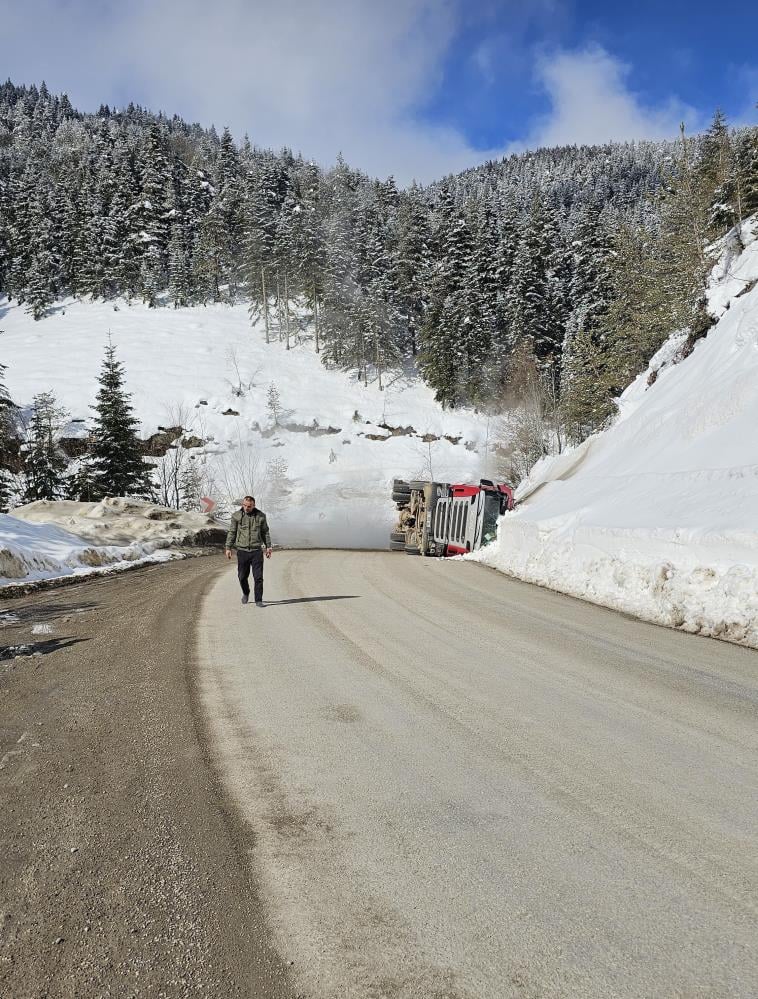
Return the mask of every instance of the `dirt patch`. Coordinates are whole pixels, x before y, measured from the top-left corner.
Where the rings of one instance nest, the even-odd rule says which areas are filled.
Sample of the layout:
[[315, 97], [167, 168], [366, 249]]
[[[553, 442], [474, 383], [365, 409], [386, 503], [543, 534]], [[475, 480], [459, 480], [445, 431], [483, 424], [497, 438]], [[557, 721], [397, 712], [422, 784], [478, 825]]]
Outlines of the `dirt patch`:
[[[4, 856], [0, 869], [0, 996], [62, 999], [106, 997], [266, 997], [284, 999], [291, 996], [285, 968], [271, 949], [254, 878], [248, 866], [250, 835], [229, 809], [211, 768], [194, 711], [192, 688], [193, 627], [204, 591], [221, 560], [195, 559], [74, 586], [59, 594], [39, 593], [8, 604], [3, 639], [24, 651], [22, 658], [5, 659], [0, 670], [0, 835]], [[32, 641], [33, 627], [43, 622], [54, 633], [43, 641]]]

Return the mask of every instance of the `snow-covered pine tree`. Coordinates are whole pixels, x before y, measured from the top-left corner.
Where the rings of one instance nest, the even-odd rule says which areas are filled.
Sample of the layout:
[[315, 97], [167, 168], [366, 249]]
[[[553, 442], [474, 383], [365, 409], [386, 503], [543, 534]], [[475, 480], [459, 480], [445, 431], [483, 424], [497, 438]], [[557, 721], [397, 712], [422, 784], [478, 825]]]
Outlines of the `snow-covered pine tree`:
[[42, 319], [51, 304], [56, 300], [60, 287], [60, 261], [54, 235], [53, 218], [49, 193], [41, 183], [30, 204], [29, 221], [33, 231], [30, 249], [30, 263], [27, 275], [25, 296], [28, 310], [36, 320]]
[[141, 213], [138, 207], [139, 199], [139, 188], [131, 150], [123, 138], [116, 138], [113, 151], [113, 169], [115, 176], [112, 198], [107, 218], [103, 222], [103, 249], [106, 280], [112, 294], [120, 294], [128, 298], [138, 295], [140, 288], [140, 270], [143, 247], [140, 230]]
[[708, 226], [717, 235], [723, 235], [735, 223], [737, 215], [734, 199], [734, 159], [732, 137], [726, 118], [721, 109], [717, 109], [710, 126], [703, 136], [699, 146], [699, 156], [693, 175], [693, 184], [697, 197], [708, 205]]
[[547, 239], [547, 220], [545, 207], [541, 197], [536, 194], [531, 205], [513, 259], [510, 282], [505, 297], [506, 340], [509, 348], [509, 354], [513, 354], [519, 345], [526, 343], [530, 352], [540, 359], [549, 356], [553, 350], [548, 309], [548, 262], [550, 251]]
[[0, 363], [0, 513], [7, 513], [10, 494], [10, 485], [8, 469], [9, 450], [12, 428], [11, 414], [15, 407], [8, 394], [4, 380], [6, 366]]
[[429, 220], [420, 189], [414, 184], [400, 200], [397, 218], [397, 247], [393, 267], [392, 279], [399, 310], [406, 324], [406, 344], [403, 352], [405, 356], [415, 357], [419, 348], [422, 320], [426, 298], [426, 275], [430, 265], [429, 252]]
[[5, 178], [0, 178], [0, 289], [8, 289], [8, 278], [12, 257], [12, 250], [10, 240], [11, 214], [11, 193], [9, 180]]
[[274, 424], [278, 426], [279, 416], [281, 412], [281, 401], [279, 392], [274, 382], [271, 382], [267, 391], [267, 407], [272, 417]]
[[[328, 213], [325, 225], [325, 248], [323, 307], [322, 313], [323, 361], [346, 369], [361, 366], [364, 355], [360, 348], [360, 335], [356, 328], [355, 303], [358, 289], [355, 275], [357, 266], [356, 255], [358, 241], [355, 237], [358, 175], [348, 167], [342, 158], [338, 157], [337, 165], [327, 174], [325, 189], [328, 193]], [[356, 339], [359, 350], [355, 351]]]
[[66, 410], [59, 406], [52, 392], [45, 392], [35, 396], [26, 429], [23, 453], [24, 503], [39, 500], [54, 500], [62, 497], [66, 490], [66, 470], [70, 462], [60, 446], [60, 436], [68, 416]]
[[614, 251], [607, 225], [599, 208], [588, 204], [577, 214], [572, 242], [573, 262], [570, 292], [571, 309], [562, 350], [562, 371], [561, 394], [568, 433], [575, 442], [601, 427], [612, 411], [611, 390], [608, 380], [605, 341], [608, 325], [608, 314], [614, 294], [613, 263]]
[[598, 348], [598, 344], [589, 330], [579, 326], [572, 334], [564, 347], [561, 386], [561, 408], [563, 421], [568, 439], [571, 443], [578, 443], [603, 426], [615, 409], [608, 389], [606, 355]]
[[152, 493], [152, 470], [143, 459], [141, 446], [136, 431], [139, 424], [133, 413], [129, 394], [125, 391], [123, 366], [116, 359], [116, 348], [109, 339], [99, 379], [100, 387], [94, 409], [96, 414], [91, 435], [92, 441], [88, 463], [91, 467], [91, 499], [100, 499], [106, 496], [126, 496], [149, 497]]
[[190, 511], [197, 511], [201, 509], [200, 501], [202, 496], [203, 482], [202, 470], [198, 458], [190, 454], [181, 472], [180, 482], [181, 498], [181, 508]]
[[463, 329], [472, 322], [466, 311], [467, 304], [460, 292], [464, 285], [473, 248], [470, 224], [456, 202], [450, 189], [443, 188], [435, 216], [435, 230], [432, 235], [433, 251], [437, 259], [430, 273], [429, 302], [421, 328], [422, 347], [419, 359], [426, 380], [435, 391], [435, 398], [445, 406], [457, 406], [466, 400], [468, 373], [466, 362], [469, 331]]
[[297, 237], [295, 243], [295, 263], [300, 285], [313, 310], [316, 352], [320, 352], [320, 306], [323, 295], [323, 275], [325, 259], [323, 224], [323, 208], [321, 196], [321, 174], [315, 163], [306, 163], [303, 168], [300, 179], [300, 210], [297, 222]]
[[149, 126], [140, 152], [139, 165], [140, 193], [134, 208], [142, 249], [140, 279], [142, 296], [149, 306], [155, 306], [159, 292], [167, 286], [167, 273], [169, 233], [168, 199], [171, 183], [171, 176], [166, 139], [163, 129], [155, 122]]
[[178, 166], [174, 172], [169, 204], [170, 234], [168, 253], [168, 288], [169, 296], [175, 307], [188, 306], [192, 300], [193, 294], [191, 275], [191, 256], [192, 234], [188, 226], [187, 211], [190, 199], [188, 185], [185, 171]]
[[735, 186], [735, 194], [738, 200], [739, 213], [741, 220], [758, 211], [758, 127], [753, 126], [742, 130], [738, 135], [736, 141], [735, 164], [736, 181]]
[[222, 281], [227, 287], [228, 299], [233, 302], [237, 294], [238, 285], [244, 280], [241, 264], [241, 248], [243, 233], [242, 206], [242, 190], [240, 182], [240, 162], [238, 153], [229, 129], [225, 128], [221, 138], [215, 167], [216, 187], [216, 198], [214, 207], [220, 218], [221, 234], [221, 247], [220, 260], [222, 275]]

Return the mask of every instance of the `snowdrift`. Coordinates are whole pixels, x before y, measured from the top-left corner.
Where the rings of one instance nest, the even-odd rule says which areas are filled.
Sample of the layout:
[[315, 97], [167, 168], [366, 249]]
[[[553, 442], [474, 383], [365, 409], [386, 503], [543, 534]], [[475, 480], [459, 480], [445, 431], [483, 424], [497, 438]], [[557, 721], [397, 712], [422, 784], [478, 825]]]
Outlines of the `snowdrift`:
[[107, 567], [114, 570], [146, 561], [164, 561], [177, 556], [169, 546], [207, 542], [220, 532], [212, 520], [201, 514], [182, 513], [152, 504], [116, 498], [96, 503], [55, 502], [39, 501], [14, 510], [12, 515], [0, 515], [0, 586], [68, 575], [80, 575]]
[[685, 335], [675, 334], [619, 399], [619, 415], [611, 427], [558, 458], [542, 460], [516, 493], [522, 505], [501, 520], [497, 544], [470, 557], [514, 576], [676, 628], [758, 647], [758, 222], [754, 217], [743, 229], [744, 251], [736, 245], [734, 233], [725, 240], [710, 280], [709, 307], [718, 322], [687, 358], [674, 364]]
[[[8, 390], [16, 403], [28, 407], [36, 393], [50, 389], [72, 417], [66, 436], [84, 436], [98, 387], [97, 379], [109, 331], [114, 340], [144, 439], [161, 429], [179, 425], [203, 444], [191, 451], [203, 474], [203, 494], [228, 505], [250, 491], [269, 515], [274, 543], [294, 546], [385, 547], [395, 512], [390, 486], [394, 477], [465, 480], [481, 474], [487, 421], [470, 410], [445, 411], [435, 402], [432, 391], [409, 372], [385, 373], [382, 391], [375, 380], [366, 386], [352, 374], [325, 368], [316, 352], [307, 316], [298, 316], [299, 332], [292, 337], [290, 350], [277, 338], [267, 345], [262, 322], [251, 327], [246, 304], [150, 309], [140, 303], [65, 300], [57, 304], [49, 317], [36, 323], [18, 306], [0, 298], [1, 346]], [[272, 384], [278, 399], [274, 410], [269, 403]]]

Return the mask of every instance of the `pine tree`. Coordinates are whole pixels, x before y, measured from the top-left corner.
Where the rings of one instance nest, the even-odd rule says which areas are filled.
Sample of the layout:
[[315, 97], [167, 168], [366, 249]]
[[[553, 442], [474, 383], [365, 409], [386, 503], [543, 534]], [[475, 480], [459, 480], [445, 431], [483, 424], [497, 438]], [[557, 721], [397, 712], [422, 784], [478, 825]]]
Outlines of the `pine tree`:
[[561, 408], [568, 439], [574, 443], [578, 443], [594, 432], [602, 428], [614, 410], [614, 405], [607, 389], [606, 357], [589, 330], [579, 327], [564, 348], [561, 394]]
[[65, 493], [65, 475], [69, 460], [60, 447], [60, 435], [68, 415], [65, 410], [58, 406], [53, 393], [45, 392], [35, 396], [27, 430], [24, 454], [24, 503], [39, 500], [56, 500]]
[[426, 276], [430, 263], [428, 246], [429, 242], [429, 227], [428, 214], [423, 203], [420, 190], [414, 186], [402, 197], [398, 212], [398, 223], [397, 246], [392, 278], [399, 309], [406, 323], [407, 339], [404, 352], [405, 356], [415, 357], [419, 348], [422, 322], [426, 299]]
[[10, 483], [7, 465], [9, 456], [9, 450], [12, 433], [12, 413], [15, 408], [7, 392], [4, 381], [4, 373], [7, 367], [0, 363], [0, 513], [4, 513], [8, 510], [10, 494]]
[[148, 497], [152, 494], [151, 469], [143, 460], [136, 429], [139, 425], [133, 413], [129, 394], [125, 391], [123, 366], [116, 359], [116, 347], [109, 340], [99, 379], [100, 388], [97, 395], [90, 457], [93, 499], [100, 499], [106, 496], [127, 496]]
[[186, 464], [181, 473], [180, 483], [181, 497], [181, 509], [196, 511], [201, 509], [200, 501], [202, 496], [203, 479], [198, 459], [194, 456], [190, 455]]
[[506, 334], [510, 354], [520, 345], [526, 343], [530, 351], [540, 359], [552, 356], [556, 349], [552, 341], [549, 314], [548, 262], [550, 254], [550, 247], [547, 240], [547, 222], [545, 210], [541, 197], [537, 196], [533, 202], [521, 233], [521, 237], [513, 259], [511, 278], [506, 294]]
[[721, 110], [717, 109], [711, 124], [700, 143], [697, 166], [693, 173], [693, 187], [699, 198], [708, 205], [708, 225], [717, 235], [721, 235], [730, 229], [737, 219], [737, 206], [735, 202], [735, 190], [734, 159], [732, 140], [725, 116]]
[[425, 311], [421, 331], [422, 347], [419, 358], [421, 368], [427, 381], [435, 391], [435, 398], [445, 406], [457, 406], [466, 400], [470, 374], [467, 363], [468, 347], [475, 332], [472, 316], [467, 310], [468, 303], [464, 293], [473, 247], [473, 242], [470, 224], [456, 203], [451, 190], [446, 187], [441, 193], [432, 240], [436, 262], [430, 273], [429, 302]]
[[758, 211], [758, 127], [751, 127], [743, 130], [738, 136], [736, 143], [737, 147], [735, 155], [735, 185], [739, 208], [738, 214], [741, 220]]
[[137, 225], [142, 252], [140, 278], [141, 292], [146, 303], [150, 306], [156, 305], [158, 293], [167, 286], [169, 232], [168, 200], [171, 183], [171, 171], [169, 165], [164, 131], [156, 122], [148, 128], [140, 157], [140, 194], [132, 210], [136, 217], [133, 224]]
[[278, 425], [280, 412], [281, 412], [281, 403], [280, 396], [275, 384], [272, 382], [269, 386], [267, 394], [267, 407], [271, 415], [275, 425]]
[[192, 300], [192, 291], [190, 250], [192, 239], [187, 220], [187, 204], [189, 200], [186, 179], [182, 173], [178, 171], [174, 175], [169, 211], [171, 233], [168, 251], [168, 290], [175, 307], [188, 306]]

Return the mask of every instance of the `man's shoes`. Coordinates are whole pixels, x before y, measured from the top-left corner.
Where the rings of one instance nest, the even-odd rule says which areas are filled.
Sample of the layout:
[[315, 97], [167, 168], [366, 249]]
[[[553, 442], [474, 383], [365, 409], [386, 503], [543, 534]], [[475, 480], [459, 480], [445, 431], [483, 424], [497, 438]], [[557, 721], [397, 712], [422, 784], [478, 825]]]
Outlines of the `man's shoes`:
[[248, 603], [249, 599], [249, 595], [245, 594], [242, 595], [241, 602], [244, 606]]
[[260, 601], [256, 601], [255, 603], [256, 607], [263, 608], [265, 605], [263, 601], [262, 600]]

